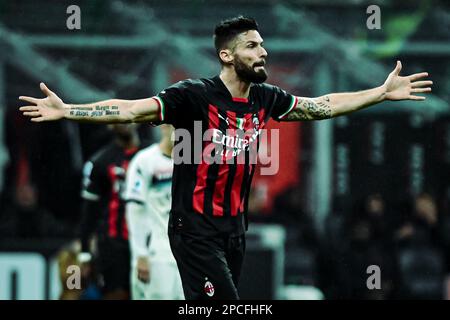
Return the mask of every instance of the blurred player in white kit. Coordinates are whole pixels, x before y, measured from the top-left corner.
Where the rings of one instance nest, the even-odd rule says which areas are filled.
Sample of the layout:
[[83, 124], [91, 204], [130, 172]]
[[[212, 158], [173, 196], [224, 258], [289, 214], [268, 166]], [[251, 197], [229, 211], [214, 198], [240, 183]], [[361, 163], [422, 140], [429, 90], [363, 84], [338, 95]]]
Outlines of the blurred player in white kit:
[[126, 215], [128, 226], [131, 251], [131, 295], [133, 300], [177, 300], [184, 299], [182, 284], [177, 265], [171, 250], [168, 235], [168, 224], [172, 198], [171, 193], [173, 166], [172, 154], [173, 144], [171, 137], [174, 128], [170, 125], [161, 125], [161, 140], [137, 153], [130, 163], [127, 173], [125, 197], [127, 201], [126, 208]]

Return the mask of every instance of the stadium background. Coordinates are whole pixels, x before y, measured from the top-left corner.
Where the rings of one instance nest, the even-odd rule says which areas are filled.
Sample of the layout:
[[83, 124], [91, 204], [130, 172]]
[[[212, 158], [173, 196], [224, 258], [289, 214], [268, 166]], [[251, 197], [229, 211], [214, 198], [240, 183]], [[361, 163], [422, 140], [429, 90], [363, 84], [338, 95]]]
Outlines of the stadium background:
[[[359, 90], [380, 85], [399, 59], [403, 62], [403, 73], [429, 72], [434, 83], [433, 92], [424, 103], [405, 102], [387, 103], [345, 117], [319, 122], [272, 125], [280, 128], [280, 171], [275, 177], [256, 176], [251, 197], [249, 243], [240, 290], [244, 299], [338, 299], [449, 298], [447, 276], [450, 271], [450, 121], [448, 104], [450, 89], [450, 13], [444, 2], [432, 1], [272, 1], [5, 1], [0, 6], [0, 299], [58, 299], [61, 290], [57, 260], [62, 248], [70, 248], [76, 238], [80, 214], [81, 169], [84, 161], [112, 137], [106, 126], [63, 122], [34, 125], [18, 113], [18, 95], [41, 96], [37, 83], [43, 81], [66, 101], [80, 103], [112, 97], [131, 99], [151, 96], [171, 83], [187, 77], [209, 77], [219, 72], [211, 37], [214, 26], [221, 19], [240, 14], [256, 17], [269, 53], [269, 81], [296, 95], [315, 96], [330, 92]], [[381, 7], [381, 30], [368, 30], [366, 7], [375, 3]], [[73, 3], [81, 8], [81, 30], [68, 30], [66, 9]], [[368, 290], [366, 285], [368, 265], [379, 265], [381, 272], [381, 290]], [[149, 144], [157, 138], [157, 130], [142, 124], [139, 132]]]

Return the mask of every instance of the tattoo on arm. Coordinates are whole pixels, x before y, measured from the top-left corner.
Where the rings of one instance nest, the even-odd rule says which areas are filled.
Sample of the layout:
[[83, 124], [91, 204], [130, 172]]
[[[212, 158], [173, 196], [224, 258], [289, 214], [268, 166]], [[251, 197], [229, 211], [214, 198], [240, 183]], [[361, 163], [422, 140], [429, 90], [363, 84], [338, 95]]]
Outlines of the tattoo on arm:
[[325, 96], [320, 98], [315, 99], [303, 98], [298, 98], [298, 102], [296, 107], [287, 116], [287, 120], [316, 120], [327, 119], [331, 118], [331, 108], [329, 96]]
[[319, 98], [317, 102], [317, 104], [318, 108], [316, 114], [315, 112], [316, 119], [327, 119], [331, 118], [331, 111], [330, 100], [328, 96], [324, 96], [323, 98]]
[[118, 106], [97, 105], [95, 106], [71, 106], [70, 109], [70, 115], [72, 116], [87, 117], [96, 117], [107, 116], [111, 115], [112, 116], [116, 116], [120, 115], [120, 111], [118, 107]]

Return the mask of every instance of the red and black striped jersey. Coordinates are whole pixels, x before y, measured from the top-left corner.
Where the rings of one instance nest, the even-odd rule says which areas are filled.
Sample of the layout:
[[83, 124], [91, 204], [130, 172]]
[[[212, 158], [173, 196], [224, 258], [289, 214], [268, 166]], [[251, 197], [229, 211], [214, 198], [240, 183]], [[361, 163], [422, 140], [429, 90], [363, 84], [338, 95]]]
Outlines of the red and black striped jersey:
[[[246, 231], [246, 216], [249, 191], [255, 168], [256, 161], [251, 161], [257, 150], [261, 133], [270, 117], [280, 121], [295, 106], [296, 98], [277, 87], [267, 84], [252, 84], [248, 98], [233, 98], [219, 76], [207, 79], [187, 80], [179, 82], [164, 90], [154, 97], [160, 107], [159, 123], [168, 123], [174, 125], [176, 138], [173, 155], [174, 159], [174, 170], [172, 186], [172, 206], [169, 225], [183, 232], [196, 236], [239, 235]], [[220, 159], [223, 161], [211, 161], [211, 159]]]
[[125, 203], [123, 199], [124, 186], [126, 175], [126, 171], [131, 158], [141, 149], [136, 147], [128, 149], [124, 149], [114, 141], [97, 152], [84, 166], [83, 175], [82, 198], [86, 201], [98, 202], [98, 206], [94, 207], [100, 212], [88, 212], [84, 213], [96, 216], [96, 220], [94, 217], [83, 217], [85, 225], [88, 221], [89, 226], [84, 226], [82, 233], [82, 240], [88, 238], [91, 231], [96, 230], [101, 238], [105, 237], [123, 240], [128, 240], [128, 233], [125, 216]]

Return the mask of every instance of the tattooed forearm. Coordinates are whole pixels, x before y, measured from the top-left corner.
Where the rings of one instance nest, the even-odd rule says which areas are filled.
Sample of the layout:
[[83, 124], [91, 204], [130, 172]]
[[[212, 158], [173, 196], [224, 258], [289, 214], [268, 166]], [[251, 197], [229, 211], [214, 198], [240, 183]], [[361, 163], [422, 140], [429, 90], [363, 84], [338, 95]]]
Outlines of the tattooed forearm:
[[111, 102], [106, 101], [98, 103], [82, 105], [67, 105], [65, 113], [65, 118], [71, 120], [83, 122], [106, 123], [128, 123], [132, 121], [127, 113], [127, 109], [128, 105], [124, 103], [123, 107], [118, 103], [112, 100]]
[[120, 114], [119, 107], [117, 106], [100, 105], [96, 105], [94, 106], [71, 106], [70, 109], [69, 115], [71, 116], [82, 117], [97, 117], [108, 116], [112, 115], [115, 116], [119, 116]]
[[323, 97], [314, 99], [306, 98], [298, 98], [298, 102], [296, 107], [288, 114], [286, 119], [292, 121], [298, 120], [302, 121], [307, 120], [316, 120], [327, 119], [331, 118], [331, 109], [330, 100], [328, 96]]
[[293, 121], [296, 120], [317, 120], [333, 118], [351, 113], [360, 110], [369, 106], [383, 101], [385, 93], [385, 88], [381, 87], [371, 89], [357, 92], [337, 93], [332, 93], [314, 98], [307, 98], [297, 97], [297, 106], [287, 114], [285, 119]]
[[316, 108], [316, 112], [314, 113], [311, 112], [311, 114], [314, 118], [315, 115], [315, 119], [327, 119], [331, 118], [331, 112], [330, 99], [328, 96], [324, 96], [324, 97], [316, 99], [316, 103], [318, 107]]
[[85, 107], [75, 106], [71, 106], [70, 109], [72, 111], [92, 111], [93, 109], [93, 107]]
[[101, 123], [122, 123], [145, 122], [154, 122], [159, 120], [160, 114], [160, 108], [158, 103], [154, 97], [150, 98], [134, 100], [112, 99], [81, 105], [73, 105], [65, 104], [64, 109], [64, 118], [70, 120], [82, 122]]
[[308, 99], [303, 99], [299, 98], [298, 101], [297, 105], [294, 109], [293, 111], [288, 114], [287, 120], [300, 120], [298, 121], [312, 120], [312, 118], [305, 112], [306, 108], [310, 108], [308, 109], [314, 108], [314, 103]]

